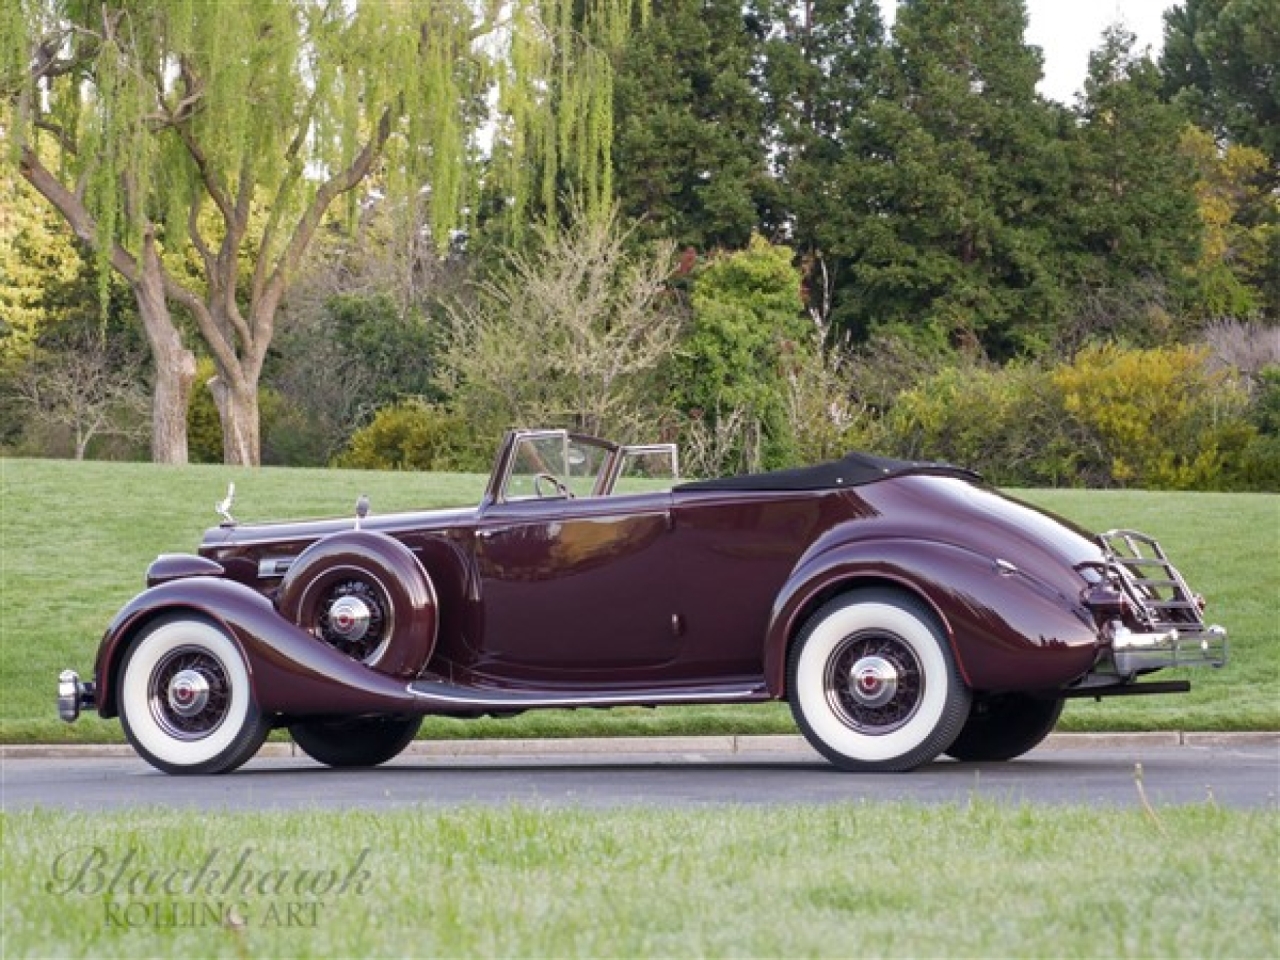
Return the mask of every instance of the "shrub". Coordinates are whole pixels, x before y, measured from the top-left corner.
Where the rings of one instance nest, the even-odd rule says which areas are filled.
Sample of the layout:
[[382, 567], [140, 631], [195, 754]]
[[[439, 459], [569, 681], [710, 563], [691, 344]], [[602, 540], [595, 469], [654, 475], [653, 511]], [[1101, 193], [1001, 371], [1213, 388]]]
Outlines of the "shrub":
[[223, 440], [220, 418], [213, 395], [208, 386], [209, 381], [217, 374], [213, 360], [203, 356], [198, 362], [196, 375], [188, 401], [187, 417], [188, 437], [188, 455], [191, 463], [223, 463]]
[[408, 400], [381, 408], [368, 425], [353, 435], [345, 451], [335, 459], [335, 466], [363, 469], [393, 470], [486, 470], [494, 444], [489, 442], [480, 449], [486, 438], [474, 437], [465, 420], [441, 406], [417, 400]]
[[880, 444], [882, 429], [880, 422], [864, 402], [853, 397], [854, 363], [842, 344], [825, 345], [815, 336], [815, 341], [804, 355], [809, 361], [794, 364], [786, 373], [784, 398], [786, 421], [796, 462], [812, 463], [839, 458], [851, 450], [873, 449]]
[[1246, 421], [1247, 393], [1228, 370], [1210, 370], [1205, 349], [1182, 346], [1133, 351], [1107, 345], [1086, 348], [1069, 364], [1057, 368], [1051, 376], [1069, 420], [1066, 425], [1079, 458], [1080, 479], [1090, 485], [1118, 485], [1162, 489], [1217, 489], [1227, 485], [1258, 430]]
[[727, 446], [716, 472], [752, 471], [792, 465], [801, 454], [788, 427], [788, 380], [797, 371], [822, 361], [810, 352], [813, 325], [804, 315], [800, 273], [792, 264], [793, 254], [789, 247], [774, 245], [756, 235], [745, 250], [718, 255], [695, 274], [691, 297], [692, 314], [676, 354], [673, 373], [672, 403], [695, 423], [718, 435], [737, 434], [737, 442]]
[[1273, 365], [1262, 370], [1257, 374], [1249, 420], [1257, 432], [1244, 451], [1233, 484], [1234, 488], [1274, 492], [1280, 490], [1280, 365]]
[[1005, 368], [969, 364], [945, 368], [899, 395], [887, 419], [895, 454], [914, 459], [942, 460], [979, 470], [991, 483], [1019, 485], [1057, 485], [1071, 480], [1072, 462], [1066, 439], [1062, 436], [1060, 404], [1046, 371], [1035, 365], [1013, 365]]

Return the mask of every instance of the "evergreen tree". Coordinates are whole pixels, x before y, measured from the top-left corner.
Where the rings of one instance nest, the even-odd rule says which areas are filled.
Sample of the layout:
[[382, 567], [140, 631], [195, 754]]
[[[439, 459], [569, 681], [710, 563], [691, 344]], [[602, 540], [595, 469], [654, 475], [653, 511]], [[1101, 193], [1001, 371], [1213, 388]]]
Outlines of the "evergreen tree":
[[[89, 269], [54, 214], [32, 189], [14, 173], [0, 171], [0, 196], [5, 197], [3, 214], [0, 218], [0, 368], [28, 360], [40, 336], [53, 320], [44, 294], [51, 285], [66, 286], [83, 276]], [[0, 425], [0, 436], [12, 434], [7, 425]], [[90, 289], [90, 304], [95, 299]]]
[[1034, 92], [1042, 68], [1039, 51], [1025, 44], [1026, 11], [1022, 0], [908, 0], [899, 7], [893, 35], [890, 95], [870, 104], [863, 127], [867, 143], [838, 167], [835, 189], [843, 201], [833, 215], [844, 219], [832, 246], [852, 262], [851, 296], [842, 304], [842, 320], [863, 332], [887, 326], [926, 340], [1004, 357], [1043, 347], [1064, 304], [1064, 295], [1054, 262], [1056, 223], [1061, 207], [1063, 113]]
[[781, 3], [777, 15], [778, 28], [769, 46], [768, 73], [770, 124], [776, 138], [773, 163], [780, 182], [781, 203], [787, 218], [785, 229], [807, 270], [806, 285], [810, 310], [820, 321], [826, 322], [846, 280], [846, 263], [832, 254], [846, 221], [840, 214], [846, 200], [834, 190], [837, 168], [850, 157], [866, 155], [865, 119], [870, 104], [884, 93], [886, 74], [884, 27], [876, 0], [806, 0], [802, 4]]
[[623, 215], [639, 222], [637, 238], [670, 238], [680, 246], [703, 250], [743, 247], [770, 210], [773, 190], [766, 163], [764, 107], [760, 95], [760, 68], [766, 32], [764, 14], [751, 3], [738, 0], [652, 0], [647, 22], [639, 26], [617, 59], [615, 71], [614, 183]]
[[1213, 132], [1221, 140], [1261, 149], [1272, 160], [1272, 185], [1280, 181], [1280, 58], [1280, 0], [1188, 0], [1166, 12], [1164, 45], [1161, 62], [1165, 94], [1178, 99], [1200, 126]]
[[[1241, 149], [1259, 151], [1264, 161], [1239, 189], [1263, 202], [1234, 202], [1228, 230], [1254, 239], [1268, 237], [1260, 262], [1251, 266], [1238, 257], [1220, 266], [1232, 274], [1249, 277], [1245, 297], [1258, 303], [1273, 319], [1280, 318], [1280, 67], [1280, 0], [1188, 0], [1166, 12], [1164, 48], [1160, 62], [1166, 95], [1184, 108], [1201, 128], [1212, 133], [1218, 144], [1221, 166], [1240, 170]], [[1215, 227], [1209, 222], [1210, 246]]]
[[1201, 226], [1196, 205], [1194, 164], [1179, 142], [1185, 121], [1178, 108], [1161, 101], [1159, 70], [1147, 56], [1134, 53], [1135, 36], [1116, 25], [1105, 32], [1102, 46], [1092, 54], [1079, 113], [1080, 126], [1071, 146], [1073, 164], [1070, 215], [1063, 223], [1077, 252], [1075, 281], [1086, 291], [1119, 290], [1158, 282], [1173, 302], [1184, 293], [1198, 255]]

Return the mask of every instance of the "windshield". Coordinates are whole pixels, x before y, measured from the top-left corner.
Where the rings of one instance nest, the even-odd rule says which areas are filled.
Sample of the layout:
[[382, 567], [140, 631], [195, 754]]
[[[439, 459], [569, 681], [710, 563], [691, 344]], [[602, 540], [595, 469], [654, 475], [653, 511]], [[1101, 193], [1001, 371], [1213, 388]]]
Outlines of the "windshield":
[[529, 434], [518, 438], [505, 488], [506, 501], [536, 498], [590, 496], [595, 492], [601, 473], [607, 464], [612, 450], [611, 445], [583, 437], [571, 437], [562, 431]]

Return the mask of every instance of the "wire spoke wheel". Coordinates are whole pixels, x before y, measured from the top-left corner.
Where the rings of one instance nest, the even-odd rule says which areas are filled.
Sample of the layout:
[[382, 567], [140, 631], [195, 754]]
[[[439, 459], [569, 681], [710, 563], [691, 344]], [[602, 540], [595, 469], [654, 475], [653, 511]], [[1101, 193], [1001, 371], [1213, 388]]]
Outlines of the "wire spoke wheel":
[[171, 736], [184, 740], [195, 740], [208, 736], [218, 728], [226, 718], [231, 702], [230, 684], [223, 663], [203, 649], [183, 646], [164, 657], [152, 671], [149, 686], [149, 702], [152, 716], [158, 726]]
[[133, 640], [121, 664], [118, 708], [127, 739], [142, 757], [158, 769], [171, 773], [221, 773], [236, 769], [256, 753], [271, 728], [271, 720], [262, 714], [254, 699], [248, 670], [239, 647], [221, 626], [194, 614], [176, 614], [155, 620]]
[[434, 588], [418, 557], [404, 544], [388, 535], [366, 530], [349, 530], [325, 537], [312, 544], [292, 563], [280, 586], [276, 600], [280, 615], [328, 646], [382, 674], [408, 679], [418, 675], [432, 656], [437, 634], [437, 602]]
[[832, 598], [811, 616], [792, 644], [787, 667], [787, 694], [798, 726], [814, 748], [842, 769], [858, 771], [906, 771], [935, 759], [957, 737], [969, 713], [971, 694], [962, 679], [945, 636], [931, 609], [910, 595], [887, 589], [860, 589]]

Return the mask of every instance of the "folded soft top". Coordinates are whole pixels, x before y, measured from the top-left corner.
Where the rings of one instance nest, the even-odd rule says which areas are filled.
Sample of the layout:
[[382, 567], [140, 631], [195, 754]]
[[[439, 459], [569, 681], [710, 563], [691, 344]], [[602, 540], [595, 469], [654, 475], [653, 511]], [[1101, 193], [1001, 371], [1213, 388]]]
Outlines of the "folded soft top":
[[937, 474], [959, 476], [968, 479], [981, 479], [976, 472], [943, 463], [901, 460], [876, 456], [859, 452], [853, 452], [841, 459], [808, 467], [688, 482], [675, 487], [675, 491], [738, 491], [749, 490], [770, 491], [815, 490], [857, 486], [895, 476], [910, 474]]

